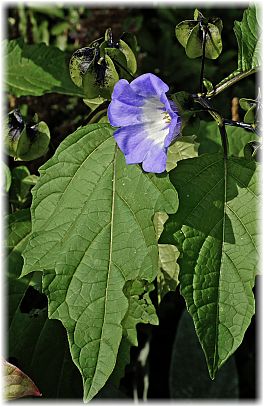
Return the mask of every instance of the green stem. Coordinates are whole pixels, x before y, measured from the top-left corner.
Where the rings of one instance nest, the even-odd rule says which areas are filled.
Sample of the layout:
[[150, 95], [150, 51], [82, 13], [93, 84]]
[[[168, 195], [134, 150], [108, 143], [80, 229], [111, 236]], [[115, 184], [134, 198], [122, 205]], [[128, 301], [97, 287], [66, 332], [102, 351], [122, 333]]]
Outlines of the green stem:
[[214, 119], [217, 123], [219, 125], [223, 125], [223, 119], [221, 115], [216, 110], [212, 109], [206, 98], [203, 97], [198, 95], [193, 95], [195, 101], [205, 108], [205, 110], [209, 112], [210, 114]]
[[226, 81], [227, 82], [222, 83], [223, 81], [216, 85], [215, 89], [208, 93], [207, 93], [206, 97], [208, 98], [212, 98], [236, 83], [241, 80], [252, 74], [257, 72], [257, 69], [255, 68], [248, 71], [242, 72], [238, 74]]
[[106, 112], [107, 114], [107, 108], [104, 109], [99, 111], [94, 114], [91, 118], [88, 123], [90, 124], [95, 123], [97, 123], [99, 119], [105, 115]]
[[250, 124], [242, 122], [235, 121], [226, 119], [224, 119], [224, 124], [226, 125], [238, 127], [242, 128], [246, 130], [248, 130], [252, 132], [256, 132], [256, 128], [255, 128]]
[[227, 135], [225, 127], [224, 118], [217, 111], [213, 110], [211, 110], [211, 107], [209, 103], [206, 98], [201, 97], [203, 96], [199, 96], [194, 99], [203, 106], [211, 115], [217, 123], [220, 132], [222, 145], [224, 153], [224, 158], [227, 159], [228, 153], [228, 142]]

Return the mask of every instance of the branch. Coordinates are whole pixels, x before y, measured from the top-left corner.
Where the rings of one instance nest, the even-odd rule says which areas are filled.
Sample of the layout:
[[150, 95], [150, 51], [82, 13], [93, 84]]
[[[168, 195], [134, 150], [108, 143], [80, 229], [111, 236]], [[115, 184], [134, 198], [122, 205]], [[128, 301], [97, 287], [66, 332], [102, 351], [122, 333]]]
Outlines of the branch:
[[257, 70], [258, 69], [254, 68], [250, 70], [249, 71], [241, 72], [227, 80], [223, 82], [223, 81], [216, 85], [215, 89], [207, 93], [206, 97], [209, 99], [217, 95], [228, 88], [236, 83], [241, 80], [252, 74], [257, 72]]

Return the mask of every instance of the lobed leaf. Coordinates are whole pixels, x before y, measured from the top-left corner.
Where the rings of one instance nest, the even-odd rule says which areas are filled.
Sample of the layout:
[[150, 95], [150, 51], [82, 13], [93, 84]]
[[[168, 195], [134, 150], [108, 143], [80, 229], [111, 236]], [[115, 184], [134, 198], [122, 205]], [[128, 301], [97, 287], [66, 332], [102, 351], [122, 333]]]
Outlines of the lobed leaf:
[[143, 173], [139, 166], [127, 166], [122, 153], [117, 150], [111, 127], [105, 124], [84, 126], [71, 135], [60, 145], [53, 158], [41, 167], [39, 180], [33, 191], [32, 218], [33, 222], [31, 238], [24, 253], [25, 262], [23, 276], [35, 270], [43, 270], [43, 288], [49, 299], [49, 317], [61, 320], [68, 333], [72, 357], [82, 374], [84, 383], [84, 400], [90, 400], [102, 388], [114, 369], [123, 331], [122, 323], [129, 309], [129, 299], [123, 289], [128, 281], [145, 281], [150, 284], [158, 273], [158, 253], [152, 217], [155, 211], [162, 210], [172, 214], [177, 208], [177, 194], [167, 177]]
[[258, 230], [257, 225], [259, 217], [257, 205], [259, 200], [259, 194], [257, 186], [259, 167], [254, 161], [234, 157], [224, 160], [223, 154], [205, 154], [200, 157], [181, 161], [176, 168], [170, 174], [170, 179], [178, 192], [180, 205], [177, 213], [170, 216], [161, 238], [162, 243], [175, 244], [182, 254], [179, 259], [180, 271], [179, 276], [181, 291], [186, 301], [187, 307], [193, 318], [197, 334], [205, 354], [210, 375], [213, 379], [218, 370], [240, 344], [254, 312], [254, 297], [252, 291], [254, 285], [258, 256], [257, 244]]

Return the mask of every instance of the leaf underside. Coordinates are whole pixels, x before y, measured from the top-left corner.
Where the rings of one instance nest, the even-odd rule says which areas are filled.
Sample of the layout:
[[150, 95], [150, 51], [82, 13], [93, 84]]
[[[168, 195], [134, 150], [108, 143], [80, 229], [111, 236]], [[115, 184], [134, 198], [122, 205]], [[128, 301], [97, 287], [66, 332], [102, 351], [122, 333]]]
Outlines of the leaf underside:
[[[130, 300], [127, 285], [136, 281], [147, 285], [153, 281], [158, 272], [158, 250], [152, 218], [154, 211], [165, 211], [171, 214], [177, 210], [177, 194], [167, 178], [143, 173], [139, 166], [126, 166], [122, 152], [117, 150], [111, 127], [105, 124], [96, 124], [81, 128], [71, 135], [60, 145], [53, 158], [41, 167], [39, 180], [33, 191], [32, 220], [32, 234], [28, 245], [24, 253], [25, 263], [23, 271], [24, 275], [35, 270], [43, 270], [43, 288], [49, 299], [49, 317], [61, 320], [67, 331], [73, 360], [81, 371], [84, 383], [84, 400], [90, 400], [102, 388], [113, 371], [121, 340], [126, 326], [121, 325], [128, 313]], [[146, 319], [142, 313], [135, 317], [139, 323]], [[149, 309], [149, 320], [153, 312], [153, 308]], [[133, 309], [130, 316], [135, 316]]]
[[224, 161], [223, 154], [205, 154], [197, 158], [189, 159], [180, 162], [175, 170], [170, 173], [170, 179], [178, 192], [180, 205], [178, 212], [174, 215], [170, 215], [161, 238], [161, 243], [175, 244], [181, 253], [179, 261], [180, 269], [179, 276], [181, 291], [186, 301], [188, 310], [193, 318], [197, 334], [205, 354], [210, 375], [213, 378], [220, 367], [237, 348], [240, 344], [254, 312], [254, 300], [252, 289], [254, 285], [257, 263], [257, 236], [258, 204], [257, 173], [258, 167], [256, 163], [245, 159], [232, 157]]

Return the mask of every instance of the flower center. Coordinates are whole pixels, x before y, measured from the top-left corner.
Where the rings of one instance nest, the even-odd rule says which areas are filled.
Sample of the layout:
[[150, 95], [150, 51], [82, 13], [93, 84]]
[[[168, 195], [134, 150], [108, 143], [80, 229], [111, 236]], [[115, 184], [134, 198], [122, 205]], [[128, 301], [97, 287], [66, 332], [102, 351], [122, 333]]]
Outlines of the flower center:
[[168, 112], [162, 112], [163, 116], [163, 120], [167, 123], [170, 123], [171, 121], [171, 117]]

